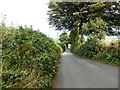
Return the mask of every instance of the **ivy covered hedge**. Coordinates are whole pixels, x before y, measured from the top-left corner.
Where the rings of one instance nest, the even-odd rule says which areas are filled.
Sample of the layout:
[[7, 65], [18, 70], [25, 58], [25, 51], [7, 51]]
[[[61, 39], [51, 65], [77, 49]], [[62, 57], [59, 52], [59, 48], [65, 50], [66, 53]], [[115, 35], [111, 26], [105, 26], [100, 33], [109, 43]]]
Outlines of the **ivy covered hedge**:
[[3, 23], [1, 27], [2, 31], [2, 82], [1, 84], [3, 88], [11, 88], [15, 87], [24, 88], [49, 88], [51, 87], [54, 76], [55, 75], [60, 63], [59, 59], [62, 52], [59, 45], [55, 44], [53, 40], [49, 38], [44, 34], [40, 32], [36, 31], [35, 32], [32, 28], [24, 27], [26, 28], [21, 27], [17, 28], [11, 27], [7, 28]]

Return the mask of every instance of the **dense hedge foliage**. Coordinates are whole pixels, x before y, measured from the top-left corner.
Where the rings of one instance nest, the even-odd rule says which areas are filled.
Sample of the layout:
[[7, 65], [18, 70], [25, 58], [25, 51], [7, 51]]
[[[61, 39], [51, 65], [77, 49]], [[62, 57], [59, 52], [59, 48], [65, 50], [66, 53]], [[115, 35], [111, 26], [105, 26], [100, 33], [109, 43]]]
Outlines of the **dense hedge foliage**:
[[112, 43], [108, 46], [104, 46], [104, 51], [99, 53], [94, 56], [94, 59], [97, 60], [107, 63], [114, 64], [119, 66], [120, 62], [119, 64], [120, 60], [119, 62], [120, 58], [120, 54], [119, 56], [120, 52], [120, 40], [116, 41], [118, 42], [110, 42]]
[[2, 87], [5, 88], [15, 87], [26, 88], [30, 88], [34, 87], [39, 88], [50, 88], [52, 84], [52, 81], [57, 70], [59, 66], [59, 59], [62, 52], [61, 51], [60, 46], [54, 43], [52, 39], [48, 38], [47, 36], [42, 33], [37, 31], [33, 31], [33, 29], [31, 28], [25, 27], [24, 29], [23, 27], [15, 28], [12, 27], [8, 28], [3, 24], [2, 25], [2, 48]]
[[92, 58], [90, 57], [92, 57], [97, 53], [98, 53], [103, 50], [102, 46], [103, 46], [100, 39], [96, 39], [88, 38], [87, 41], [78, 45], [72, 45], [73, 49], [71, 49], [72, 51], [73, 52], [80, 55], [88, 57]]
[[93, 42], [95, 40], [89, 39], [87, 41], [79, 45], [77, 45], [73, 44], [71, 47], [71, 51], [76, 54], [81, 56], [90, 58], [91, 59], [96, 61], [100, 61], [102, 62], [111, 64], [119, 66], [120, 54], [119, 56], [120, 52], [120, 41], [118, 41], [114, 43], [112, 41], [111, 45], [108, 46], [99, 41]]
[[67, 48], [65, 43], [61, 42], [57, 44], [60, 45], [63, 50], [64, 53], [66, 49]]

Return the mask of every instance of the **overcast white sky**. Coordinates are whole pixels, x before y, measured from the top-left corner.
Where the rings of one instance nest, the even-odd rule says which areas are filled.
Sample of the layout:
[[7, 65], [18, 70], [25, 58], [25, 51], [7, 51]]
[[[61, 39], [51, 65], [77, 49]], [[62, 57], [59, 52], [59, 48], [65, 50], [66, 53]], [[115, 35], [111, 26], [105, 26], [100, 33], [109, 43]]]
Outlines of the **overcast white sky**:
[[[25, 25], [29, 26], [32, 25], [34, 29], [38, 30], [38, 29], [42, 32], [46, 34], [48, 36], [53, 38], [57, 38], [57, 32], [59, 31], [56, 31], [48, 25], [48, 21], [47, 19], [48, 17], [47, 12], [48, 8], [47, 3], [50, 1], [48, 0], [0, 0], [0, 15], [2, 14], [6, 15], [6, 24], [9, 25], [13, 22], [13, 25]], [[59, 34], [61, 33], [60, 31]]]

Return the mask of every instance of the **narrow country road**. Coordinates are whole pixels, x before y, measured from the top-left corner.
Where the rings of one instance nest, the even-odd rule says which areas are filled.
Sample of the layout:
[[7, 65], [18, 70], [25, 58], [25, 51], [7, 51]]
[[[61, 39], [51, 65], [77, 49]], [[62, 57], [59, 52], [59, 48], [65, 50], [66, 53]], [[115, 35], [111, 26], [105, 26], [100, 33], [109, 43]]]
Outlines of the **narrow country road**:
[[118, 88], [118, 68], [113, 66], [90, 60], [79, 57], [69, 52], [71, 51], [67, 50], [62, 56], [61, 60], [61, 64], [60, 68], [58, 72], [58, 76], [57, 74], [56, 79], [54, 83], [54, 88]]

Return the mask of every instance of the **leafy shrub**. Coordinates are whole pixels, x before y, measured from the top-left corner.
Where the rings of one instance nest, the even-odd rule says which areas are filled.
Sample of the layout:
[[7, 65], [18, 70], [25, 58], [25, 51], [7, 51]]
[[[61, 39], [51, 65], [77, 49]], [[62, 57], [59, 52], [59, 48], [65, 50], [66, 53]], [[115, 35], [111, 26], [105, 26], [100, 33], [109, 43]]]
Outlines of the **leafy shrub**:
[[120, 58], [119, 53], [120, 55], [120, 49], [113, 49], [105, 55], [108, 57], [106, 57], [107, 61], [113, 63], [113, 64], [117, 64], [118, 66]]
[[99, 61], [103, 61], [103, 62], [112, 64], [119, 65], [120, 55], [119, 56], [120, 52], [120, 49], [113, 46], [112, 45], [112, 49], [111, 46], [108, 46], [108, 48], [107, 46], [105, 50], [104, 48], [104, 51], [96, 54], [96, 56], [95, 54], [93, 59]]
[[92, 58], [94, 55], [102, 50], [102, 45], [99, 39], [93, 39], [92, 38], [88, 39], [86, 42], [79, 44], [81, 45], [74, 45], [76, 44], [72, 45], [71, 49], [73, 50], [71, 51], [81, 56], [84, 56]]
[[41, 88], [50, 88], [51, 84], [52, 84], [52, 80], [59, 66], [59, 59], [62, 52], [59, 46], [53, 42], [53, 40], [49, 38], [44, 34], [35, 30], [34, 32], [32, 28], [25, 27], [24, 29], [23, 27], [15, 28], [12, 27], [8, 28], [3, 24], [2, 25], [2, 48], [2, 87], [5, 88], [11, 87], [30, 88], [34, 87]]
[[56, 45], [60, 48], [61, 55], [63, 52], [63, 50], [61, 46], [57, 43]]
[[66, 49], [66, 47], [65, 43], [61, 42], [57, 44], [60, 45], [63, 50], [64, 53]]
[[72, 44], [71, 48], [71, 52], [72, 52], [81, 56], [87, 57], [93, 59], [91, 60], [99, 61], [103, 61], [101, 62], [112, 64], [119, 65], [120, 55], [119, 56], [120, 52], [120, 41], [112, 42], [111, 42], [110, 46], [105, 46], [105, 44], [101, 43], [101, 40], [97, 39], [88, 39], [87, 41], [79, 45], [75, 44]]
[[106, 50], [106, 55], [105, 53], [107, 61], [111, 63], [119, 65], [120, 55], [119, 56], [120, 52], [120, 47], [119, 49], [120, 45], [120, 40], [116, 41], [118, 42], [114, 42], [112, 41], [110, 45]]
[[71, 45], [70, 49], [72, 53], [78, 54], [79, 50], [79, 46], [78, 46], [77, 42], [72, 44]]
[[94, 57], [92, 56], [96, 53], [91, 50], [90, 49], [90, 48], [87, 42], [85, 43], [80, 45], [78, 49], [79, 50], [78, 55], [87, 57], [91, 57], [89, 58]]

